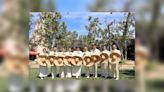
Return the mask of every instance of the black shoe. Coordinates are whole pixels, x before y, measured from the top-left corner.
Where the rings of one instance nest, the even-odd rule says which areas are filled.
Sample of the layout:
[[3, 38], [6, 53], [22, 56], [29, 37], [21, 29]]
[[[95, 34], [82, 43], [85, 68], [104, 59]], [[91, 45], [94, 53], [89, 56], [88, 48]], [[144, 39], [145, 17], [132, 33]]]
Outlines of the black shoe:
[[58, 75], [57, 73], [56, 77], [60, 77], [59, 73]]
[[85, 74], [81, 74], [82, 77], [86, 77], [86, 75]]
[[101, 74], [98, 74], [98, 77], [101, 77]]
[[46, 76], [48, 77], [52, 77], [52, 74], [51, 73]]
[[35, 77], [41, 79], [41, 77], [39, 76]]

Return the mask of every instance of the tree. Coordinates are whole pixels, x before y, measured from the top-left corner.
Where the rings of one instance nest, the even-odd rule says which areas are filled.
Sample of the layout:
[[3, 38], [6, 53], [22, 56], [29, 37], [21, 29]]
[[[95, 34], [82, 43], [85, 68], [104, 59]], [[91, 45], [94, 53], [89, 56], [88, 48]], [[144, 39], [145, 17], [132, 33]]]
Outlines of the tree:
[[102, 23], [99, 22], [99, 18], [98, 17], [94, 18], [93, 19], [90, 15], [88, 18], [89, 24], [85, 26], [85, 27], [88, 32], [88, 37], [89, 41], [88, 39], [90, 45], [91, 44], [92, 44], [96, 42], [96, 41], [99, 37], [100, 30], [99, 32], [100, 28], [100, 26], [98, 26]]

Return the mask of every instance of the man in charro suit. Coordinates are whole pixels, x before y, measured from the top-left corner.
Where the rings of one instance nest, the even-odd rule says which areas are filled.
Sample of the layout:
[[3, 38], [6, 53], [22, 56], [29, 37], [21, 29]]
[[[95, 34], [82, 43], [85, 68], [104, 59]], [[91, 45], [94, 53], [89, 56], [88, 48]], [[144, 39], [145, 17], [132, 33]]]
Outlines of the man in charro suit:
[[116, 45], [114, 44], [113, 43], [112, 48], [110, 55], [109, 61], [111, 65], [111, 67], [112, 77], [116, 79], [117, 80], [119, 80], [119, 63], [121, 59], [121, 54], [120, 50], [118, 50]]
[[[77, 64], [76, 63], [73, 67], [72, 70], [72, 76], [76, 76], [74, 77], [79, 78], [81, 75], [81, 71], [82, 63], [80, 59], [78, 60], [80, 60], [77, 66]], [[77, 46], [76, 51], [73, 52], [73, 56], [75, 57], [76, 56], [81, 58], [82, 60], [83, 54], [79, 47], [78, 48]]]
[[88, 51], [88, 47], [86, 46], [84, 47], [83, 58], [83, 65], [87, 68], [86, 73], [87, 78], [91, 77], [90, 76], [90, 70], [91, 66], [95, 65], [94, 64], [94, 62], [92, 60], [91, 56], [91, 52]]
[[[92, 56], [95, 55], [100, 56], [100, 50], [98, 49], [97, 48], [96, 44], [93, 45], [93, 50], [91, 52]], [[94, 68], [94, 73], [96, 79], [98, 76], [98, 64], [99, 61], [100, 60], [96, 61], [97, 63], [95, 63]]]
[[[50, 67], [51, 69], [51, 75], [53, 80], [54, 78], [55, 77], [57, 72], [56, 71], [57, 69], [55, 65], [54, 64]], [[49, 54], [49, 56], [53, 56], [57, 57], [58, 55], [57, 49], [55, 48], [56, 47], [52, 48]], [[52, 58], [52, 62], [54, 62], [54, 58]]]
[[[48, 68], [46, 62], [46, 56], [48, 56], [48, 54], [46, 48], [43, 48], [43, 51], [40, 53], [38, 55], [37, 61], [40, 66], [39, 67], [39, 77], [42, 79], [46, 77], [47, 77], [48, 73]], [[44, 63], [43, 64], [43, 62], [44, 62]]]
[[[63, 78], [65, 77], [65, 69], [64, 65], [62, 66], [60, 66], [59, 69], [60, 77]], [[58, 56], [63, 57], [65, 57], [65, 48], [61, 48], [60, 51], [59, 53], [58, 51]], [[63, 60], [62, 63], [64, 62]]]
[[[66, 68], [66, 76], [67, 78], [71, 78], [72, 76], [72, 65], [71, 67], [70, 63], [69, 61], [69, 66], [67, 64], [65, 68]], [[69, 56], [69, 59], [73, 59], [73, 53], [71, 48], [68, 48], [66, 54], [65, 52], [65, 56]], [[68, 61], [66, 61], [67, 62], [68, 64]]]
[[106, 59], [102, 59], [101, 64], [101, 76], [106, 78], [110, 75], [108, 74], [109, 72], [109, 68], [108, 70], [109, 66], [108, 63], [109, 65], [109, 60], [108, 62], [109, 59], [108, 58], [110, 53], [110, 50], [109, 52], [105, 46], [104, 46], [102, 51], [101, 54], [104, 54], [108, 56], [108, 57], [103, 57]]

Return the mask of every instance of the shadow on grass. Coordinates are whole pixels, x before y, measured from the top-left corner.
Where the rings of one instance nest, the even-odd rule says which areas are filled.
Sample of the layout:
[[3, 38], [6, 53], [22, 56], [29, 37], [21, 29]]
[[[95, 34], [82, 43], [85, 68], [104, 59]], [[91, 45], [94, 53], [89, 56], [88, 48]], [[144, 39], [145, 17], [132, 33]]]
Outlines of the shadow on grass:
[[126, 75], [131, 76], [135, 76], [135, 71], [133, 70], [124, 70], [120, 71], [120, 73]]

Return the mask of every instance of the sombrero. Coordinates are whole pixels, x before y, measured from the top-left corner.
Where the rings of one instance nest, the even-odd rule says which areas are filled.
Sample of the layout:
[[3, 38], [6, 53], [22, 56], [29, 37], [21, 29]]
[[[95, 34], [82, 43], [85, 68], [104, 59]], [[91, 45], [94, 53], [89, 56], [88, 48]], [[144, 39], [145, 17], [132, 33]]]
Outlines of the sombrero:
[[[13, 57], [9, 56], [11, 57], [5, 57], [5, 62], [4, 63], [5, 67], [9, 73], [20, 74], [26, 75], [28, 72], [28, 63], [26, 64], [27, 63], [23, 60], [25, 60], [24, 57], [19, 57], [11, 56]], [[26, 60], [28, 60], [27, 58]]]
[[48, 66], [54, 66], [54, 61], [56, 58], [56, 56], [52, 55], [51, 55], [47, 57], [47, 61], [46, 62]]
[[72, 63], [73, 65], [78, 66], [80, 65], [78, 64], [83, 62], [83, 60], [81, 56], [73, 56], [74, 61], [73, 59]]
[[94, 63], [91, 56], [84, 56], [84, 60], [86, 63], [85, 67], [86, 66], [89, 67], [94, 65]]
[[103, 52], [100, 54], [101, 60], [102, 62], [108, 59], [109, 57], [108, 53], [107, 52]]
[[100, 56], [95, 54], [96, 55], [93, 55], [91, 56], [94, 63], [99, 63], [101, 59], [101, 57]]
[[54, 62], [56, 66], [63, 66], [63, 62], [64, 56], [57, 56], [55, 61]]
[[137, 67], [143, 65], [145, 65], [148, 60], [149, 56], [149, 53], [147, 49], [145, 48], [140, 47], [136, 47], [135, 52], [135, 64]]
[[64, 64], [67, 66], [71, 66], [72, 64], [73, 57], [68, 55], [69, 56], [65, 56], [64, 60]]
[[42, 66], [46, 66], [47, 64], [46, 65], [47, 57], [46, 55], [39, 55], [38, 60], [37, 58], [37, 63]]
[[121, 54], [120, 53], [116, 51], [112, 51], [110, 55], [109, 56], [109, 60], [110, 58], [109, 62], [113, 63], [119, 60], [120, 61], [119, 59], [121, 59]]

